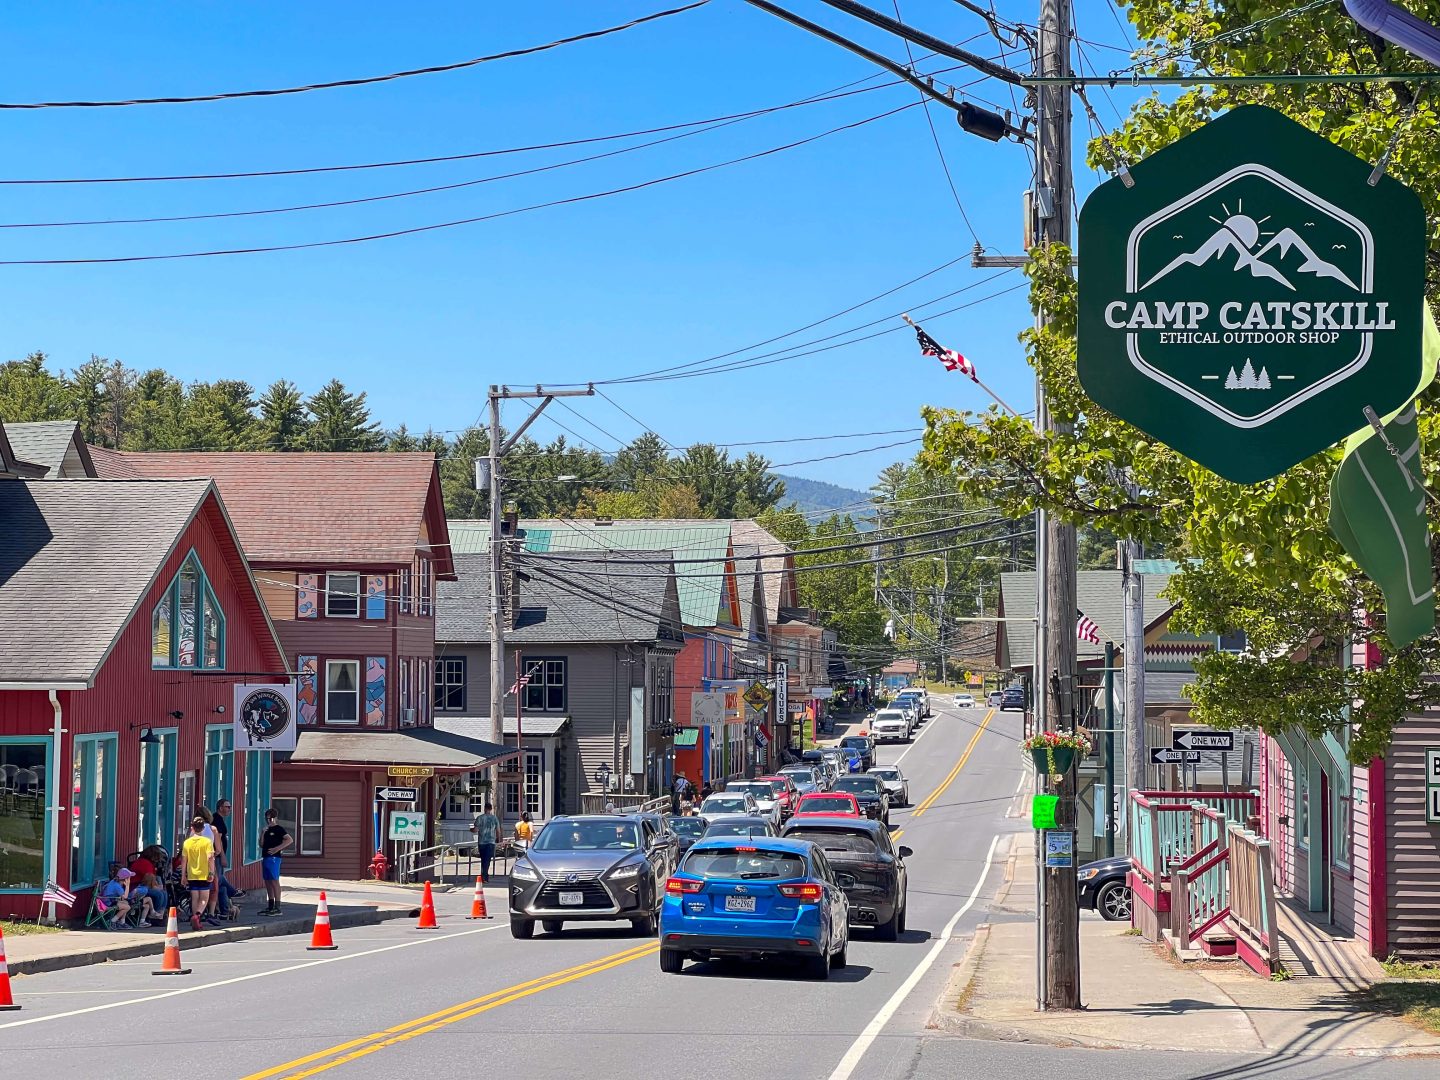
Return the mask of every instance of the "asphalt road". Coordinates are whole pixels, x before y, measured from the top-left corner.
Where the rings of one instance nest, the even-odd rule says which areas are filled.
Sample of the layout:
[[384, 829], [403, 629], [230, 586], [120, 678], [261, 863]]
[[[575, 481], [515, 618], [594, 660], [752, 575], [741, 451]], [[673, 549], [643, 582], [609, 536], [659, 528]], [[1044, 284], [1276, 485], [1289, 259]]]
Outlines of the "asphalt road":
[[461, 891], [439, 897], [441, 931], [425, 933], [398, 921], [339, 933], [336, 953], [307, 953], [304, 938], [271, 938], [212, 947], [185, 955], [193, 975], [157, 979], [153, 958], [16, 979], [14, 988], [24, 1011], [0, 1015], [0, 1058], [8, 1075], [96, 1076], [160, 1070], [191, 1080], [314, 1076], [412, 1077], [427, 1076], [610, 1077], [667, 1075], [699, 1080], [765, 1072], [802, 1080], [1060, 1075], [1133, 1078], [1412, 1077], [1417, 1063], [1100, 1052], [969, 1041], [926, 1028], [933, 1006], [1000, 882], [1007, 840], [1024, 822], [1010, 815], [1023, 774], [1016, 744], [1021, 714], [941, 706], [912, 745], [882, 747], [881, 762], [899, 761], [911, 779], [912, 809], [893, 812], [892, 826], [911, 848], [908, 932], [899, 943], [883, 943], [857, 928], [846, 967], [821, 984], [790, 970], [735, 963], [690, 965], [681, 977], [660, 974], [655, 941], [606, 924], [513, 941], [501, 910], [491, 922], [466, 923], [469, 897]]

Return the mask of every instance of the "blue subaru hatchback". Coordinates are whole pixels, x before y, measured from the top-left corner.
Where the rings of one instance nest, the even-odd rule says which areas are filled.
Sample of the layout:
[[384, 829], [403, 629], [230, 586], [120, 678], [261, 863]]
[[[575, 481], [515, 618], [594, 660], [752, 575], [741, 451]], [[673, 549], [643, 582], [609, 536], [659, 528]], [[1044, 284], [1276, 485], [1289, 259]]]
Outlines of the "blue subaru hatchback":
[[720, 837], [696, 841], [667, 885], [660, 917], [660, 968], [667, 973], [681, 973], [686, 959], [706, 960], [712, 957], [758, 958], [776, 956], [803, 958], [812, 977], [827, 979], [831, 967], [844, 968], [848, 943], [848, 902], [823, 851], [813, 843], [770, 837]]

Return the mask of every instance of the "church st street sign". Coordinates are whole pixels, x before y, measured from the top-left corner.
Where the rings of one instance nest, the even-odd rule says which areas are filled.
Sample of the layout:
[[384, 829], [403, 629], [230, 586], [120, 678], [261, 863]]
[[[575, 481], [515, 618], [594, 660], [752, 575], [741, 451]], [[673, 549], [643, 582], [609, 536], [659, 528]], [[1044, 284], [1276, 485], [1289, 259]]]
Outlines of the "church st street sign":
[[1366, 426], [1364, 406], [1383, 416], [1403, 407], [1414, 395], [1420, 375], [1426, 221], [1415, 193], [1387, 175], [1371, 186], [1372, 166], [1270, 108], [1239, 107], [1132, 167], [1133, 188], [1112, 179], [1090, 195], [1079, 217], [1080, 274], [1077, 367], [1086, 394], [1099, 405], [1230, 481], [1249, 483], [1267, 479]]

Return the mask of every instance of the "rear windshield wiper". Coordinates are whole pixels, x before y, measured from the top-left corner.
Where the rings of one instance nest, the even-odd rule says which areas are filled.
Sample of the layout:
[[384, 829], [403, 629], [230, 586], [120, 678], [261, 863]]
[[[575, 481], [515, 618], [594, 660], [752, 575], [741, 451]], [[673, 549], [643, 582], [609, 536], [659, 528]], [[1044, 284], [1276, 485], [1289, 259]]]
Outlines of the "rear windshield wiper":
[[749, 872], [738, 875], [741, 879], [750, 880], [748, 879], [771, 878], [775, 876], [772, 872], [760, 872]]

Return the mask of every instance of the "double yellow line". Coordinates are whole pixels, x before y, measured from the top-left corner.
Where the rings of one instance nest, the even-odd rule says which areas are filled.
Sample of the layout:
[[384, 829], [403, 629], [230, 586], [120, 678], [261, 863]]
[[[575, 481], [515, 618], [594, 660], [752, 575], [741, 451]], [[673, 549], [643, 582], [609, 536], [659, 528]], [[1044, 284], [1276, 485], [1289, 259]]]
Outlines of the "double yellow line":
[[508, 987], [368, 1035], [287, 1062], [269, 1069], [248, 1075], [244, 1080], [264, 1080], [282, 1076], [292, 1080], [312, 1076], [392, 1046], [533, 995], [622, 965], [658, 953], [659, 943], [652, 940], [642, 945], [583, 964]]
[[988, 726], [996, 711], [992, 708], [988, 711], [972, 736], [962, 755], [943, 781], [913, 812], [911, 818], [917, 818], [927, 812], [944, 793], [962, 770]]

